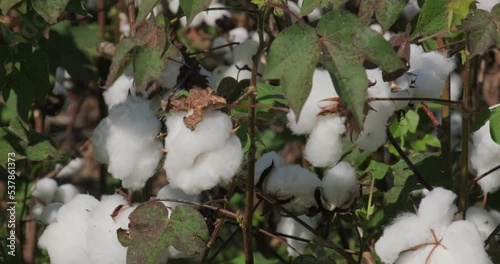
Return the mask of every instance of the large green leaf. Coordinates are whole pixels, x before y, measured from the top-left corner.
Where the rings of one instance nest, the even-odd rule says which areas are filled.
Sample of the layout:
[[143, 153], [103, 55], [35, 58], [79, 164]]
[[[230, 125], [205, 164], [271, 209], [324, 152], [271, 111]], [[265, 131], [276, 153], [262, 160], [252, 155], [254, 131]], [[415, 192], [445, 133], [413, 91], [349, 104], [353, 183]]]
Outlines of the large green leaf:
[[28, 122], [28, 115], [34, 98], [33, 91], [35, 88], [28, 78], [25, 73], [19, 72], [15, 66], [13, 72], [10, 74], [5, 88], [3, 89], [2, 94], [8, 108], [12, 111], [17, 114], [17, 116], [26, 122]]
[[33, 0], [32, 5], [35, 11], [41, 16], [50, 24], [55, 24], [62, 11], [64, 11], [69, 1], [70, 0]]
[[447, 20], [446, 15], [448, 11], [446, 7], [447, 0], [427, 0], [423, 5], [418, 18], [417, 24], [411, 38], [414, 39], [421, 36], [427, 36], [447, 29]]
[[190, 24], [192, 20], [196, 15], [197, 14], [207, 9], [210, 5], [212, 1], [210, 0], [180, 0], [180, 5], [185, 14], [187, 19], [187, 23]]
[[171, 246], [183, 253], [187, 255], [193, 255], [201, 252], [205, 247], [205, 242], [209, 239], [209, 234], [204, 220], [201, 214], [194, 209], [189, 207], [180, 205], [176, 207], [169, 218], [168, 211], [164, 204], [158, 201], [149, 201], [138, 206], [129, 216], [130, 222], [128, 231], [121, 229], [117, 230], [118, 238], [120, 242], [123, 246], [128, 247], [127, 252], [127, 263], [159, 263], [163, 256], [167, 247]]
[[320, 53], [317, 43], [317, 35], [313, 28], [307, 25], [296, 24], [281, 32], [274, 41], [271, 46], [268, 58], [268, 62], [263, 77], [265, 79], [280, 79], [280, 84], [284, 91], [286, 98], [297, 117], [300, 116], [300, 112], [305, 102], [309, 95], [312, 85], [312, 77], [318, 61]]
[[384, 31], [387, 31], [397, 20], [400, 17], [403, 10], [408, 1], [409, 0], [362, 0], [360, 4], [360, 8], [358, 14], [361, 20], [367, 25], [372, 21], [372, 17], [375, 13], [376, 21], [380, 24]]
[[500, 144], [500, 107], [496, 107], [491, 111], [490, 122], [490, 131], [492, 139], [498, 144]]
[[470, 49], [470, 56], [480, 55], [487, 51], [490, 48], [494, 46], [500, 49], [500, 4], [496, 4], [493, 8], [491, 13], [483, 10], [476, 10], [467, 17], [462, 23], [461, 29], [464, 31], [469, 33], [467, 39]]

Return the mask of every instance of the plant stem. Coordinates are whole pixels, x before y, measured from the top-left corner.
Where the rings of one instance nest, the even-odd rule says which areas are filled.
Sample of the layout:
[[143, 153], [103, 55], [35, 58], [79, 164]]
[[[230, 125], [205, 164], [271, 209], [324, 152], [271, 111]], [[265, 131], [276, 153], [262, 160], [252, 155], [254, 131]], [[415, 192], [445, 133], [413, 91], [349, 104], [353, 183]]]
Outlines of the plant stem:
[[128, 0], [128, 17], [130, 28], [130, 37], [134, 37], [135, 35], [135, 23], [136, 19], [135, 6], [134, 0]]
[[[443, 104], [441, 109], [442, 115], [442, 119], [441, 124], [439, 129], [438, 127], [438, 139], [440, 140], [442, 156], [443, 160], [443, 165], [444, 173], [446, 177], [453, 177], [452, 167], [451, 142], [451, 113], [449, 105]], [[451, 92], [450, 85], [450, 77], [448, 77], [445, 82], [442, 94], [442, 99], [449, 100]]]

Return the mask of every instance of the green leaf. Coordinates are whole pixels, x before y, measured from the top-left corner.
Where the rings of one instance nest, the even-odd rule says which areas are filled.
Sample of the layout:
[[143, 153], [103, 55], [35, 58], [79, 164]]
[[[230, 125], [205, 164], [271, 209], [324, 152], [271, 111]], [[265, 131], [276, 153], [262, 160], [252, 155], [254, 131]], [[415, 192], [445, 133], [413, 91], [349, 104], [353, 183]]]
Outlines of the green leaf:
[[145, 89], [150, 82], [161, 75], [163, 71], [165, 63], [162, 57], [162, 49], [153, 48], [145, 46], [142, 46], [137, 48], [137, 49], [133, 63], [134, 67], [134, 80], [139, 90]]
[[0, 2], [0, 8], [5, 16], [6, 15], [7, 15], [9, 10], [15, 5], [18, 3], [22, 1], [23, 0], [3, 0], [1, 1]]
[[41, 161], [46, 159], [50, 157], [59, 159], [60, 156], [55, 147], [55, 145], [50, 139], [46, 139], [40, 135], [37, 137], [41, 140], [26, 148], [26, 154], [28, 159], [34, 161]]
[[371, 29], [366, 28], [364, 32], [360, 36], [359, 34], [360, 49], [365, 58], [372, 62], [376, 64], [383, 70], [388, 73], [396, 71], [405, 67], [404, 63], [397, 55], [390, 44], [384, 39], [382, 35]]
[[34, 9], [39, 15], [43, 17], [45, 21], [50, 24], [55, 24], [62, 11], [64, 11], [69, 1], [70, 0], [33, 0], [32, 3]]
[[14, 118], [10, 123], [8, 128], [7, 129], [8, 131], [16, 136], [23, 141], [27, 143], [29, 142], [29, 135], [28, 133], [29, 127], [25, 122], [18, 118]]
[[475, 2], [475, 0], [449, 0], [447, 6], [446, 5], [448, 13], [447, 15], [448, 21], [448, 30], [452, 31], [451, 30], [452, 26], [456, 24], [460, 24], [462, 20], [462, 19], [466, 18], [469, 13], [471, 3]]
[[35, 50], [29, 57], [26, 62], [21, 64], [23, 69], [28, 77], [30, 82], [32, 83], [34, 96], [36, 100], [40, 103], [45, 103], [45, 97], [51, 90], [49, 78], [49, 69], [47, 53], [42, 50]]
[[160, 1], [161, 0], [142, 0], [138, 8], [138, 13], [136, 19], [135, 26], [136, 26], [141, 23], [152, 10]]
[[378, 1], [376, 0], [361, 0], [359, 9], [358, 14], [359, 17], [363, 24], [368, 25], [371, 23], [373, 15], [374, 15], [376, 8], [377, 10]]
[[85, 6], [87, 2], [86, 0], [70, 0], [66, 6], [65, 11], [68, 12], [73, 13], [87, 17], [93, 17], [87, 10]]
[[109, 73], [106, 82], [106, 87], [110, 87], [123, 72], [126, 67], [130, 62], [132, 58], [131, 54], [135, 51], [136, 46], [137, 46], [135, 42], [128, 38], [124, 38], [116, 45], [115, 52], [113, 56], [112, 62], [110, 66]]
[[372, 176], [372, 177], [379, 180], [384, 178], [390, 167], [390, 166], [381, 162], [378, 162], [372, 159], [369, 165], [365, 170], [364, 173], [366, 173], [370, 172]]
[[500, 144], [500, 107], [496, 106], [491, 112], [490, 123], [490, 131], [492, 139], [498, 144]]
[[470, 49], [470, 56], [480, 55], [487, 51], [490, 48], [494, 46], [500, 49], [500, 4], [496, 4], [490, 13], [479, 9], [470, 14], [462, 23], [461, 29], [466, 32], [469, 33], [467, 39]]
[[360, 8], [358, 14], [361, 20], [365, 25], [369, 25], [372, 21], [372, 17], [375, 13], [376, 20], [381, 26], [384, 32], [388, 30], [397, 20], [400, 17], [403, 10], [408, 1], [406, 0], [362, 0], [360, 4]]
[[217, 88], [217, 95], [218, 95], [224, 98], [228, 104], [232, 104], [235, 100], [237, 100], [245, 89], [250, 86], [250, 81], [247, 79], [243, 80], [239, 82], [235, 79], [231, 77], [224, 77], [220, 82], [218, 87]]
[[197, 14], [205, 10], [210, 6], [211, 2], [211, 0], [180, 0], [180, 5], [185, 14], [187, 19], [187, 23], [190, 24], [192, 20], [196, 15]]
[[26, 122], [28, 122], [28, 114], [32, 104], [33, 100], [33, 90], [35, 89], [32, 84], [28, 79], [28, 78], [23, 72], [19, 72], [15, 67], [13, 71], [9, 76], [7, 84], [5, 89], [3, 89], [2, 94], [8, 108], [17, 114], [17, 116]]
[[158, 201], [149, 201], [138, 206], [129, 216], [130, 221], [128, 233], [122, 229], [117, 230], [118, 238], [122, 245], [127, 247], [127, 263], [158, 263], [162, 258], [167, 247], [172, 246], [179, 251], [189, 256], [202, 252], [205, 247], [205, 243], [209, 238], [209, 234], [204, 220], [201, 214], [193, 208], [180, 205], [175, 208], [169, 219], [168, 215], [168, 211], [164, 204]]
[[446, 17], [447, 11], [446, 6], [447, 0], [427, 0], [423, 5], [421, 9], [415, 29], [410, 39], [414, 39], [421, 36], [427, 36], [447, 29], [447, 21]]
[[[5, 168], [7, 167], [7, 163], [10, 161], [9, 158], [13, 159], [17, 161], [18, 160], [24, 159], [25, 157], [24, 155], [20, 154], [20, 148], [16, 137], [12, 136], [8, 131], [3, 128], [0, 128], [0, 165]], [[13, 153], [15, 155], [9, 155], [9, 153]]]
[[391, 134], [392, 132], [394, 137], [403, 137], [408, 133], [415, 133], [419, 122], [419, 118], [420, 118], [417, 112], [413, 110], [408, 110], [404, 117], [405, 118], [403, 118], [397, 122], [393, 122], [392, 126], [391, 127]]
[[300, 17], [305, 16], [309, 14], [310, 13], [321, 4], [322, 0], [310, 0], [308, 1], [303, 1], [300, 12]]
[[270, 85], [262, 82], [258, 82], [257, 85], [257, 92], [256, 99], [259, 103], [268, 105], [272, 105], [275, 102], [281, 104], [286, 104], [286, 101], [282, 90], [281, 87], [277, 86]]
[[425, 134], [425, 136], [421, 139], [414, 141], [411, 142], [412, 149], [418, 151], [426, 151], [428, 146], [439, 148], [441, 145], [439, 140], [436, 136], [429, 134]]
[[300, 116], [300, 112], [305, 102], [309, 95], [312, 85], [312, 76], [316, 67], [320, 53], [318, 45], [316, 44], [317, 38], [316, 33], [313, 28], [307, 25], [295, 24], [281, 32], [274, 41], [271, 46], [268, 58], [268, 62], [262, 79], [280, 79], [280, 85], [283, 89], [287, 100], [290, 106], [295, 113], [297, 117]]
[[321, 60], [322, 64], [327, 68], [329, 72], [336, 90], [338, 94], [346, 104], [351, 111], [358, 124], [362, 127], [364, 116], [364, 107], [367, 93], [368, 81], [365, 69], [362, 64], [357, 61], [345, 56], [346, 52], [337, 48], [336, 46], [329, 42], [324, 42], [323, 44], [326, 50], [323, 52], [323, 56]]

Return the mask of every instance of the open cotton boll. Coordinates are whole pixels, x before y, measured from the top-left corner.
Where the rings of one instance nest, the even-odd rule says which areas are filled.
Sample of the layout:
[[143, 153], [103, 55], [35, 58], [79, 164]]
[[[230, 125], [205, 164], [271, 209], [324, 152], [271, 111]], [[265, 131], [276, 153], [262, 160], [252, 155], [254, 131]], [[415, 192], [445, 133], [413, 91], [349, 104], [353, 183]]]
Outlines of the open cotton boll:
[[321, 110], [321, 101], [328, 98], [338, 97], [331, 78], [328, 72], [325, 70], [316, 69], [313, 74], [311, 91], [300, 113], [298, 120], [296, 120], [296, 114], [292, 110], [287, 114], [288, 124], [287, 124], [294, 134], [310, 134], [312, 131], [317, 121], [317, 115]]
[[476, 5], [477, 9], [481, 9], [487, 11], [491, 13], [493, 6], [500, 3], [500, 1], [498, 0], [477, 0], [476, 3]]
[[[480, 175], [490, 170], [497, 165], [500, 164], [500, 145], [492, 140], [490, 132], [490, 122], [488, 121], [478, 130], [472, 134], [472, 140], [473, 144], [470, 148], [470, 161], [472, 169], [476, 170], [477, 175]], [[488, 193], [496, 192], [500, 186], [500, 170], [497, 170], [477, 182], [482, 188], [483, 192]]]
[[475, 207], [469, 207], [466, 212], [466, 221], [470, 222], [476, 225], [481, 235], [483, 241], [491, 234], [500, 221], [497, 221], [488, 211], [483, 208]]
[[264, 171], [268, 169], [272, 164], [273, 168], [269, 173], [267, 176], [268, 178], [275, 169], [285, 166], [285, 162], [283, 158], [277, 153], [273, 151], [263, 154], [261, 157], [255, 164], [254, 184], [258, 183]]
[[109, 154], [107, 148], [107, 140], [109, 137], [109, 129], [111, 121], [107, 118], [103, 118], [94, 130], [92, 135], [93, 157], [96, 161], [102, 164], [106, 164], [109, 163]]
[[179, 56], [169, 59], [165, 62], [166, 66], [166, 70], [157, 78], [158, 83], [164, 88], [168, 90], [170, 90], [174, 89], [177, 85], [177, 77], [179, 76], [181, 67], [185, 64], [182, 63], [184, 60], [180, 52], [178, 52]]
[[344, 120], [336, 114], [318, 117], [318, 119], [307, 141], [304, 152], [305, 157], [314, 167], [323, 167], [330, 166], [337, 162], [342, 157], [342, 151], [341, 136], [345, 131]]
[[40, 222], [40, 218], [43, 213], [45, 206], [39, 203], [38, 203], [31, 207], [30, 211], [32, 216], [39, 220]]
[[58, 184], [57, 184], [56, 180], [55, 180], [51, 178], [43, 178], [41, 179], [36, 181], [31, 191], [31, 196], [37, 197], [44, 205], [48, 205], [49, 204], [53, 201]]
[[64, 205], [61, 203], [55, 202], [57, 203], [54, 203], [50, 204], [43, 208], [43, 211], [39, 218], [38, 218], [41, 223], [48, 225], [52, 223], [56, 222], [57, 218], [57, 214], [59, 209]]
[[245, 41], [249, 38], [249, 34], [247, 29], [243, 27], [236, 27], [228, 32], [229, 38], [229, 42], [237, 42], [242, 43]]
[[453, 202], [457, 196], [452, 192], [442, 188], [435, 188], [429, 192], [421, 202], [418, 211], [418, 215], [426, 225], [427, 227], [435, 229], [446, 227], [450, 224], [452, 220], [454, 215], [458, 210], [456, 206]]
[[270, 175], [266, 185], [264, 191], [269, 194], [276, 197], [279, 201], [288, 201], [283, 206], [293, 214], [296, 215], [301, 215], [307, 213], [309, 209], [318, 207], [314, 195], [316, 188], [321, 187], [321, 180], [313, 173], [308, 170], [303, 168], [298, 165], [291, 165], [279, 168], [278, 168]]
[[359, 197], [360, 191], [356, 176], [355, 170], [349, 163], [345, 162], [340, 162], [329, 170], [325, 176], [322, 180], [322, 187], [323, 195], [329, 205], [329, 210], [333, 210], [338, 207], [343, 208], [342, 205], [350, 206], [350, 202], [357, 197]]
[[125, 73], [120, 76], [103, 94], [105, 102], [109, 109], [120, 103], [124, 102], [127, 98], [129, 93], [135, 94], [134, 82], [133, 75], [133, 69], [131, 65], [126, 69]]
[[106, 195], [101, 198], [101, 202], [91, 210], [88, 221], [88, 228], [86, 240], [90, 263], [101, 263], [105, 264], [120, 263], [126, 263], [126, 256], [127, 248], [122, 246], [118, 240], [116, 230], [121, 227], [115, 222], [113, 215], [115, 209], [119, 206], [127, 205], [128, 203], [123, 196], [116, 194], [112, 195]]
[[251, 71], [237, 69], [249, 64], [243, 61], [238, 61], [228, 67], [225, 71], [223, 77], [231, 77], [238, 81], [238, 82], [243, 80], [250, 79], [251, 79]]
[[[156, 140], [156, 136], [159, 132], [161, 126], [160, 122], [149, 108], [149, 102], [140, 98], [129, 96], [126, 101], [113, 107], [109, 113], [108, 117], [101, 121], [105, 128], [108, 123], [109, 134], [107, 138], [101, 139], [105, 144], [105, 149], [109, 157], [109, 162], [108, 171], [116, 178], [122, 180], [122, 186], [134, 190], [142, 188], [147, 180], [153, 175], [157, 165], [162, 155], [160, 149], [162, 145], [160, 141]], [[101, 133], [105, 135], [102, 131], [106, 129], [100, 129]], [[96, 133], [94, 130], [94, 137]]]
[[[277, 226], [277, 232], [288, 235], [302, 238], [307, 240], [311, 240], [315, 235], [307, 229], [297, 222], [291, 217], [282, 216]], [[287, 251], [289, 256], [295, 257], [300, 254], [304, 254], [305, 250], [309, 243], [290, 238], [285, 238], [288, 244], [289, 244], [297, 250], [296, 251], [290, 247], [287, 247]], [[309, 217], [305, 215], [297, 216], [308, 225], [313, 228], [316, 228], [317, 226], [319, 215], [314, 217]]]
[[[202, 25], [204, 23], [209, 26], [211, 27], [215, 27], [216, 25], [216, 21], [225, 17], [231, 18], [231, 14], [226, 10], [210, 10], [208, 11], [204, 11], [197, 14], [193, 19], [190, 25], [192, 27], [198, 27]], [[226, 8], [226, 6], [222, 4], [216, 2], [212, 2], [209, 7], [209, 9], [212, 8]]]
[[[414, 86], [410, 87], [415, 78], [416, 77], [409, 73], [405, 73], [394, 81], [394, 83], [399, 89], [392, 91], [391, 92], [390, 97], [393, 98], [410, 98], [414, 97], [416, 89]], [[393, 101], [393, 104], [395, 108], [395, 110], [399, 110], [403, 109], [407, 107], [410, 101]]]
[[47, 249], [50, 258], [50, 262], [56, 264], [63, 264], [70, 263], [83, 264], [90, 263], [88, 256], [87, 237], [88, 221], [91, 209], [99, 203], [95, 198], [89, 195], [80, 194], [67, 204], [63, 205], [59, 210], [57, 214], [57, 221], [49, 225], [44, 231], [38, 242], [39, 247]]
[[80, 193], [78, 189], [72, 184], [63, 184], [56, 189], [54, 200], [55, 202], [59, 202], [65, 204], [72, 200], [75, 197]]
[[[195, 202], [200, 202], [200, 199], [201, 200], [199, 195], [193, 195], [187, 194], [183, 191], [181, 189], [175, 188], [174, 188], [170, 185], [165, 185], [165, 186], [161, 188], [158, 192], [156, 196], [157, 199], [168, 199], [166, 198]], [[167, 201], [162, 201], [165, 205], [166, 207], [171, 209], [172, 210], [176, 208], [179, 203]]]
[[56, 178], [68, 178], [74, 175], [81, 167], [83, 163], [83, 159], [81, 158], [77, 158], [73, 159], [56, 174]]

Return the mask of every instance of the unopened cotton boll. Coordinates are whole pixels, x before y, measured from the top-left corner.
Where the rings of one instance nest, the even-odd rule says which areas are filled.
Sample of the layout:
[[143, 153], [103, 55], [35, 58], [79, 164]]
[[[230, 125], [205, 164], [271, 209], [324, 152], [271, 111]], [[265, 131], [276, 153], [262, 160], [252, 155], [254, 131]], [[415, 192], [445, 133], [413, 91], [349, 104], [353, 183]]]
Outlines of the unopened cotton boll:
[[[282, 216], [277, 226], [277, 232], [288, 235], [305, 239], [310, 240], [315, 237], [315, 235], [296, 221], [291, 217]], [[287, 251], [289, 256], [295, 257], [300, 254], [304, 254], [305, 250], [309, 243], [290, 238], [285, 238], [288, 244], [289, 244], [297, 250], [296, 251], [290, 247], [287, 247]], [[319, 215], [314, 217], [309, 217], [305, 215], [297, 216], [308, 225], [313, 228], [317, 227]]]
[[268, 194], [276, 197], [281, 202], [287, 202], [282, 206], [295, 215], [301, 215], [307, 213], [312, 208], [317, 208], [317, 204], [314, 196], [315, 190], [321, 186], [321, 180], [313, 173], [308, 170], [303, 168], [298, 165], [289, 165], [277, 169], [270, 175], [264, 190]]
[[117, 208], [117, 207], [127, 205], [128, 203], [123, 196], [117, 194], [113, 195], [106, 195], [101, 198], [101, 202], [90, 211], [88, 222], [88, 227], [86, 241], [90, 263], [101, 263], [105, 264], [120, 263], [126, 263], [126, 256], [127, 248], [122, 246], [118, 240], [116, 231], [120, 227], [115, 221], [113, 214]]
[[466, 212], [466, 221], [470, 222], [476, 225], [481, 235], [483, 241], [488, 237], [499, 223], [486, 209], [477, 207], [469, 207]]
[[[490, 170], [500, 163], [500, 145], [492, 140], [490, 132], [490, 121], [488, 121], [478, 130], [472, 134], [472, 145], [470, 148], [470, 161], [472, 169], [476, 170], [477, 175], [480, 175]], [[488, 193], [496, 192], [500, 187], [500, 170], [496, 170], [480, 180], [478, 182], [483, 192]]]
[[56, 178], [68, 178], [72, 176], [80, 169], [83, 164], [83, 159], [81, 158], [77, 158], [73, 159], [56, 174]]
[[318, 119], [307, 141], [304, 152], [305, 157], [314, 167], [323, 167], [330, 166], [337, 162], [342, 157], [342, 151], [341, 136], [345, 131], [344, 120], [336, 114], [318, 117]]
[[49, 205], [43, 208], [43, 211], [39, 218], [38, 218], [41, 223], [48, 225], [55, 222], [57, 220], [57, 216], [58, 210], [64, 205], [61, 203], [56, 202], [56, 203], [49, 204]]
[[31, 195], [39, 199], [44, 205], [50, 204], [53, 200], [58, 186], [57, 181], [51, 178], [43, 178], [41, 179], [36, 181], [36, 182], [32, 188]]
[[104, 99], [109, 110], [118, 104], [125, 102], [129, 94], [135, 94], [133, 74], [133, 70], [132, 66], [129, 66], [124, 74], [121, 75], [103, 94]]
[[60, 186], [56, 190], [55, 194], [54, 201], [57, 202], [65, 204], [72, 200], [75, 197], [80, 193], [78, 189], [72, 184], [64, 184]]
[[297, 121], [296, 116], [292, 109], [287, 115], [288, 123], [287, 124], [294, 134], [310, 134], [312, 131], [317, 121], [317, 114], [321, 111], [320, 104], [322, 100], [330, 98], [338, 97], [331, 78], [328, 72], [325, 70], [316, 69], [313, 75], [311, 91], [303, 107]]
[[325, 201], [328, 205], [327, 209], [331, 211], [338, 207], [342, 208], [349, 207], [352, 202], [355, 198], [359, 197], [360, 191], [356, 176], [355, 170], [349, 163], [342, 161], [329, 170], [322, 180], [322, 191]]
[[277, 153], [273, 151], [263, 154], [261, 157], [255, 164], [254, 184], [257, 184], [263, 175], [264, 171], [268, 170], [268, 174], [267, 177], [276, 169], [284, 166], [285, 162], [283, 158]]

